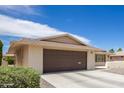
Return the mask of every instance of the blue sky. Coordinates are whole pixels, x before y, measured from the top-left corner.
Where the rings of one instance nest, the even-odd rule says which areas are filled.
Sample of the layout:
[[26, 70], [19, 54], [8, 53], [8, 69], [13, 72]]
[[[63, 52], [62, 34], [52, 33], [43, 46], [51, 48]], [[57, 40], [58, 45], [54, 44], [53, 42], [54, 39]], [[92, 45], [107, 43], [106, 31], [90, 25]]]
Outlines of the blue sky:
[[[23, 34], [24, 32], [15, 27], [14, 27], [16, 23], [19, 24], [18, 21], [16, 21], [14, 25], [12, 24], [8, 28], [3, 28], [7, 21], [5, 17], [5, 19], [2, 17], [6, 16], [9, 18], [13, 18], [13, 20], [14, 20], [18, 20], [17, 19], [25, 21], [24, 20], [35, 23], [38, 23], [42, 25], [45, 24], [45, 27], [49, 28], [49, 29], [46, 30], [52, 29], [50, 27], [54, 28], [58, 30], [74, 34], [81, 36], [89, 40], [88, 43], [89, 43], [97, 47], [102, 48], [107, 50], [112, 48], [116, 49], [120, 47], [123, 48], [124, 44], [123, 42], [124, 40], [123, 36], [124, 34], [124, 6], [0, 6], [0, 15], [2, 15], [1, 19], [3, 19], [2, 22], [0, 21], [2, 26], [0, 28], [0, 39], [3, 40], [4, 44], [4, 53], [6, 52], [9, 46], [9, 42], [13, 40], [17, 40], [21, 38], [22, 37], [26, 37], [26, 33], [24, 36]], [[11, 29], [10, 33], [8, 30], [8, 29]], [[32, 30], [29, 34], [33, 33]], [[28, 27], [29, 26], [25, 27], [28, 28]], [[36, 29], [35, 32], [37, 31]], [[13, 32], [16, 31], [18, 32]], [[21, 33], [22, 35], [19, 34]]]

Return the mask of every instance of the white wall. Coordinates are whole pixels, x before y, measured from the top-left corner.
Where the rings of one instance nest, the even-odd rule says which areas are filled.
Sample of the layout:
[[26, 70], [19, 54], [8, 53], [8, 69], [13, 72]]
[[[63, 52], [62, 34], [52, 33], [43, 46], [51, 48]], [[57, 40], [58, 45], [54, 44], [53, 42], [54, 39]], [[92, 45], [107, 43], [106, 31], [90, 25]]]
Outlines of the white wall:
[[106, 67], [110, 69], [115, 68], [124, 68], [124, 61], [112, 61], [110, 62], [106, 62]]
[[95, 53], [92, 51], [88, 51], [87, 54], [87, 68], [88, 70], [95, 69]]

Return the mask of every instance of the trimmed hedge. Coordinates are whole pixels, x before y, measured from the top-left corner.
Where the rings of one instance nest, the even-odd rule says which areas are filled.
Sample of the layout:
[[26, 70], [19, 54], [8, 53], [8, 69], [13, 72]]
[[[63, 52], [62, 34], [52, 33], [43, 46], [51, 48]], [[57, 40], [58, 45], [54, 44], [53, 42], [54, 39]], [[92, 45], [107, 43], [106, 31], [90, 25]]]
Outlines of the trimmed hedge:
[[12, 88], [39, 88], [40, 86], [40, 74], [36, 71], [31, 68], [14, 67], [0, 67], [0, 88], [7, 88], [5, 87]]

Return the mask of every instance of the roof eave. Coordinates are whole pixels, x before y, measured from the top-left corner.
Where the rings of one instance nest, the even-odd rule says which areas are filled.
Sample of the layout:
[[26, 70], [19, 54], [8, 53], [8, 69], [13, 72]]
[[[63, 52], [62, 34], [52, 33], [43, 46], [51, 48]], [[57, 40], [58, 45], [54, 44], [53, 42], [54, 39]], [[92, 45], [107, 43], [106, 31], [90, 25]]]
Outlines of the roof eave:
[[74, 48], [77, 47], [75, 48], [85, 49], [86, 47], [86, 50], [99, 51], [103, 51], [101, 49], [95, 48], [94, 48], [87, 46], [76, 45], [66, 44], [53, 42], [43, 41], [36, 41], [27, 40], [23, 41], [16, 41], [12, 43], [8, 51], [8, 53], [14, 53], [15, 46], [16, 47], [20, 45], [32, 45], [45, 46], [53, 46], [53, 48], [56, 44], [58, 46], [59, 44], [59, 47], [63, 47], [64, 48], [65, 46], [65, 49], [67, 45], [68, 49], [70, 46], [70, 48]]

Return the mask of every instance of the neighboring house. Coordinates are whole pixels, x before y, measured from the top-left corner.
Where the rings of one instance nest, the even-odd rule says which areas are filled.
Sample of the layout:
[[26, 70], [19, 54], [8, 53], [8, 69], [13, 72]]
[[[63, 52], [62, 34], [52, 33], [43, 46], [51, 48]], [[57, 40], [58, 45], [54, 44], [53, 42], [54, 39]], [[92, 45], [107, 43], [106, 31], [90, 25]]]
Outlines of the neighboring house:
[[117, 52], [111, 55], [110, 56], [110, 61], [124, 61], [124, 51], [119, 51], [121, 52]]
[[12, 57], [14, 60], [15, 56], [14, 54], [5, 54], [7, 55], [3, 55], [2, 64], [2, 66], [8, 66], [8, 62], [6, 61], [6, 57]]
[[16, 66], [20, 66], [31, 67], [37, 70], [42, 74], [42, 73], [58, 71], [84, 70], [89, 69], [94, 69], [97, 62], [100, 64], [100, 63], [104, 63], [109, 60], [109, 54], [106, 52], [98, 48], [96, 48], [86, 44], [77, 38], [69, 34], [61, 34], [63, 35], [59, 35], [42, 38], [36, 39], [23, 39], [19, 41], [13, 41], [10, 46], [8, 53], [16, 55], [16, 60], [15, 64]]

